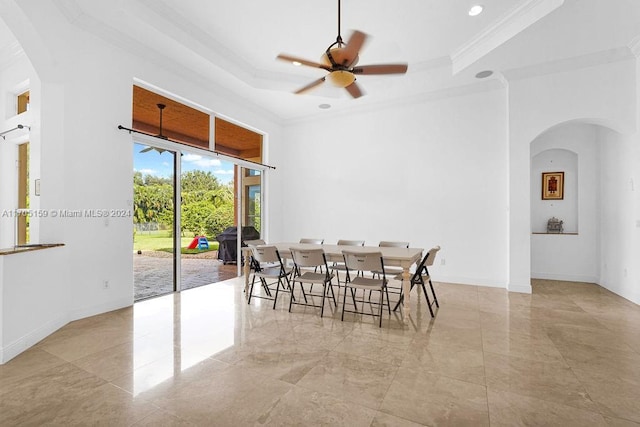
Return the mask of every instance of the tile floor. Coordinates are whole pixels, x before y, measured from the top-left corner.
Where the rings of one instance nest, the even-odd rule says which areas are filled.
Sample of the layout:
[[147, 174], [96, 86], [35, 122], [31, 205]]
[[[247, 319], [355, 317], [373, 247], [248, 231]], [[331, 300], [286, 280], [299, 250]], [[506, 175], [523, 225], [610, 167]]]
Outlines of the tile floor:
[[500, 289], [448, 284], [435, 284], [441, 305], [434, 320], [429, 317], [423, 300], [413, 297], [413, 313], [407, 328], [401, 325], [397, 316], [386, 317], [380, 330], [371, 318], [348, 315], [342, 323], [332, 310], [321, 320], [316, 309], [298, 306], [289, 314], [287, 294], [273, 311], [269, 301], [256, 300], [246, 305], [241, 278], [136, 303], [133, 307], [73, 322], [0, 368], [0, 426], [31, 425], [203, 425], [240, 426], [244, 425], [453, 426], [549, 426], [640, 426], [640, 307], [592, 284], [545, 281], [535, 281], [533, 295], [510, 294]]

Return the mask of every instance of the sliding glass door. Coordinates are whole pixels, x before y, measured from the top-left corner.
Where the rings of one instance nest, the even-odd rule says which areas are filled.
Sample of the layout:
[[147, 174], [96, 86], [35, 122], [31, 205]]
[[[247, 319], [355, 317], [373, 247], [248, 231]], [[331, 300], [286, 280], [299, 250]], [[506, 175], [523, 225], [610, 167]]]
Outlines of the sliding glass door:
[[176, 218], [175, 213], [176, 187], [176, 153], [164, 148], [134, 143], [134, 173], [133, 177], [134, 197], [134, 229], [133, 233], [134, 297], [135, 301], [174, 292], [177, 288], [176, 273], [177, 257], [175, 233]]
[[234, 216], [235, 205], [234, 190], [234, 164], [216, 157], [193, 153], [184, 152], [181, 158], [181, 224], [180, 233], [184, 241], [181, 250], [180, 269], [181, 273], [180, 288], [182, 290], [226, 280], [238, 276], [235, 267], [227, 264], [219, 255], [219, 243], [217, 239], [225, 230], [235, 225]]

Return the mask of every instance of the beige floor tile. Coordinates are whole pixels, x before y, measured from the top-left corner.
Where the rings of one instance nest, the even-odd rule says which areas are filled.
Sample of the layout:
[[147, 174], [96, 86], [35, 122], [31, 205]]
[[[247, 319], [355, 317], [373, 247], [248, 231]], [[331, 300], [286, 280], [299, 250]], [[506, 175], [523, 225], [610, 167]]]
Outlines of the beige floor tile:
[[384, 413], [379, 411], [372, 422], [370, 427], [416, 427], [423, 426], [423, 424], [416, 423], [399, 417]]
[[636, 427], [640, 426], [640, 423], [636, 423], [632, 421], [616, 418], [608, 417], [604, 417], [606, 422], [608, 426], [613, 427]]
[[[449, 346], [430, 343], [426, 343], [416, 340], [409, 348], [403, 361], [401, 367], [409, 369], [415, 369], [456, 379], [485, 386], [484, 352], [480, 349], [460, 348], [453, 351]], [[455, 357], [451, 356], [455, 353]]]
[[324, 360], [305, 375], [296, 385], [312, 390], [330, 394], [338, 398], [347, 400], [372, 409], [378, 409], [397, 371], [398, 367], [366, 358], [359, 358], [344, 353], [330, 352]]
[[613, 348], [623, 352], [631, 350], [625, 339], [620, 341], [620, 337], [603, 327], [599, 328], [577, 325], [569, 325], [566, 324], [562, 325], [546, 326], [548, 336], [552, 341], [560, 343], [573, 343], [589, 345], [594, 347]]
[[0, 425], [40, 425], [75, 407], [72, 403], [89, 394], [107, 383], [99, 378], [68, 363], [49, 368], [23, 378], [19, 382], [0, 394]]
[[425, 425], [452, 426], [484, 426], [489, 425], [489, 417], [487, 403], [486, 390], [484, 386], [461, 381], [415, 369], [402, 367], [399, 371], [382, 403], [380, 411]]
[[322, 362], [327, 356], [329, 352], [325, 350], [304, 350], [297, 346], [294, 348], [287, 348], [283, 346], [274, 348], [256, 348], [249, 353], [241, 360], [233, 365], [259, 375], [265, 375], [292, 384], [297, 384], [299, 380], [305, 376], [309, 371]]
[[327, 394], [298, 387], [294, 387], [281, 397], [274, 406], [270, 408], [257, 419], [255, 425], [290, 426], [316, 425], [323, 426], [361, 426], [365, 427], [370, 426], [376, 411]]
[[37, 373], [66, 363], [64, 360], [45, 351], [38, 348], [31, 348], [10, 361], [0, 366], [0, 394], [11, 389], [13, 385], [19, 382], [24, 378], [33, 375]]
[[580, 409], [548, 401], [506, 392], [488, 390], [488, 396], [491, 426], [564, 426], [568, 427], [573, 426], [577, 427], [594, 426], [607, 426], [606, 422], [600, 413]]
[[189, 422], [181, 419], [158, 409], [157, 410], [136, 423], [132, 424], [133, 427], [185, 427], [194, 426], [195, 424]]
[[529, 335], [511, 332], [488, 329], [482, 331], [483, 348], [486, 352], [518, 357], [537, 361], [546, 362], [563, 361], [562, 355], [558, 350], [553, 342], [544, 334], [540, 333], [536, 333]]
[[565, 362], [540, 362], [512, 356], [506, 356], [485, 352], [485, 366], [486, 382], [488, 390], [509, 392], [520, 395], [539, 398], [579, 408], [598, 412], [597, 406], [590, 398], [586, 390], [569, 367]]
[[147, 335], [133, 340], [81, 358], [74, 361], [73, 364], [105, 380], [110, 381], [123, 376], [129, 374], [135, 370], [164, 356], [173, 355], [175, 348], [171, 342], [167, 343], [158, 340], [152, 339]]

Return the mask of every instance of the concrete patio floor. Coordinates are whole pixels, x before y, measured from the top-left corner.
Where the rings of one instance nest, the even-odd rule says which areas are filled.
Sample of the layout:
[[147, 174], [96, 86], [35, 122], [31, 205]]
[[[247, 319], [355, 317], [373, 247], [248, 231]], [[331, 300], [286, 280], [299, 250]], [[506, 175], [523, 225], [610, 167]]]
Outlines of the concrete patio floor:
[[[145, 251], [141, 254], [133, 253], [134, 279], [134, 297], [136, 301], [173, 292], [173, 285], [172, 254], [163, 252]], [[224, 265], [222, 261], [217, 259], [217, 253], [214, 251], [196, 255], [182, 255], [181, 266], [181, 289], [189, 289], [226, 280], [237, 277], [237, 266], [233, 264]]]

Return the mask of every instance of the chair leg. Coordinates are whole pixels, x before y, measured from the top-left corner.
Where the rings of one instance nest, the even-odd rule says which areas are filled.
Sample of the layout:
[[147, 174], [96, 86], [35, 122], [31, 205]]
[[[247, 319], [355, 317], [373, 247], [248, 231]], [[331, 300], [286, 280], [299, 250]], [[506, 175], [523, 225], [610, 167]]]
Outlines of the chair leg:
[[439, 308], [439, 305], [435, 292], [431, 279], [429, 279], [429, 283], [436, 306], [437, 307]]
[[387, 300], [387, 304], [389, 316], [391, 313], [390, 304], [390, 300], [388, 292], [388, 289], [385, 285], [385, 291]]
[[384, 292], [382, 288], [380, 290], [380, 298], [379, 307], [380, 305], [379, 312], [379, 327], [383, 326], [382, 325], [382, 318], [383, 308], [384, 296]]
[[[358, 311], [357, 306], [355, 295], [356, 295], [355, 290], [354, 288], [350, 288], [352, 298], [354, 306], [354, 311]], [[345, 292], [346, 294], [346, 290], [345, 288]]]
[[255, 277], [254, 275], [249, 291], [248, 304], [250, 304], [253, 293], [253, 290], [255, 281]]
[[335, 295], [333, 288], [332, 281], [328, 282], [328, 286], [331, 291], [333, 300], [334, 302], [334, 306], [337, 307], [337, 303]]
[[323, 293], [322, 300], [321, 305], [322, 303], [321, 312], [321, 318], [323, 317], [325, 301], [327, 293], [327, 283], [325, 282], [323, 286]]
[[[275, 310], [280, 286], [281, 284], [281, 278], [279, 278], [276, 286], [276, 290], [274, 299], [273, 308]], [[285, 286], [283, 285], [282, 285], [283, 287]]]
[[[291, 312], [292, 304], [294, 298], [295, 280], [293, 280], [291, 284], [291, 296], [289, 306], [289, 310], [287, 311]], [[301, 285], [302, 287], [302, 284]]]
[[345, 285], [345, 290], [343, 294], [343, 304], [341, 320], [342, 322], [344, 319], [345, 308], [346, 300], [346, 287]]
[[424, 282], [421, 283], [421, 284], [423, 291], [427, 304], [427, 306], [431, 315], [432, 319], [434, 316], [434, 314], [432, 308], [431, 303], [428, 296], [426, 288]]

